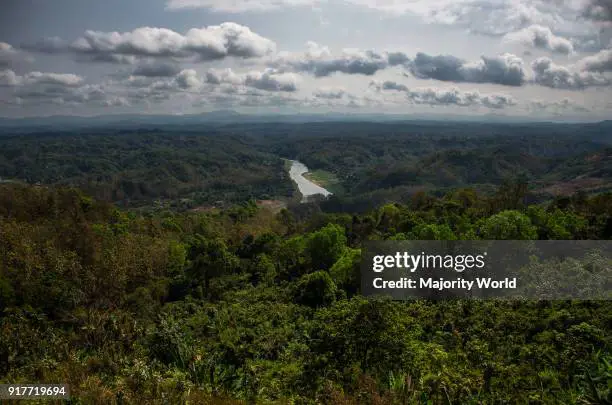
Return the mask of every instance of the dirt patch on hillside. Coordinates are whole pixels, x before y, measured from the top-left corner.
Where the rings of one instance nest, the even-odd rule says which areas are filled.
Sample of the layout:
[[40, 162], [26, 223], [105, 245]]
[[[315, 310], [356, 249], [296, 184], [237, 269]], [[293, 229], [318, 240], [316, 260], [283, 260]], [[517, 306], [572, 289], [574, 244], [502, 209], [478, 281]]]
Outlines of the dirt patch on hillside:
[[281, 200], [257, 200], [257, 203], [258, 207], [268, 209], [275, 213], [280, 212], [282, 209], [287, 207], [287, 203]]
[[606, 180], [599, 178], [586, 177], [584, 178], [579, 178], [564, 182], [560, 182], [542, 189], [542, 192], [555, 196], [566, 196], [571, 195], [579, 191], [593, 191], [606, 186]]

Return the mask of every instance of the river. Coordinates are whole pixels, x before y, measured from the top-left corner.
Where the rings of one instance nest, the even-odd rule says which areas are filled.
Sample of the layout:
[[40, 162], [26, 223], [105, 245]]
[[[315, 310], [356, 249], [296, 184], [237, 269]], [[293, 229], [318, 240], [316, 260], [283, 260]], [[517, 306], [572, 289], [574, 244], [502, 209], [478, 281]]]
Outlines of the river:
[[289, 171], [290, 178], [297, 184], [299, 190], [302, 195], [302, 203], [307, 202], [308, 198], [312, 196], [317, 194], [321, 194], [325, 196], [331, 195], [332, 193], [320, 186], [312, 182], [302, 175], [309, 171], [307, 167], [303, 163], [294, 160], [290, 160], [291, 164], [291, 167]]

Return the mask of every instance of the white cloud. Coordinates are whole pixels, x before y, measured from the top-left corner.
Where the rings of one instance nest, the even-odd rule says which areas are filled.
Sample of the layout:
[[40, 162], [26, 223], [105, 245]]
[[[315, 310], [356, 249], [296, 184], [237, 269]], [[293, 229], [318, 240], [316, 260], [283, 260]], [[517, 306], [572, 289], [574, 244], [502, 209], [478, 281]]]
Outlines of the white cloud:
[[2, 102], [14, 105], [76, 105], [83, 104], [101, 106], [114, 106], [127, 105], [127, 99], [111, 94], [104, 84], [85, 84], [83, 78], [77, 75], [71, 74], [40, 72], [30, 72], [20, 76], [10, 70], [0, 71], [0, 86], [4, 86], [9, 92], [3, 94]]
[[513, 97], [503, 94], [482, 94], [477, 91], [462, 91], [455, 87], [444, 89], [431, 87], [411, 89], [403, 84], [391, 81], [378, 82], [374, 81], [370, 85], [378, 91], [396, 91], [404, 94], [407, 101], [414, 104], [437, 105], [452, 105], [462, 107], [468, 107], [483, 106], [488, 108], [497, 109], [505, 108], [517, 104]]
[[329, 76], [335, 73], [356, 74], [370, 76], [381, 70], [385, 69], [389, 67], [403, 64], [407, 62], [409, 58], [404, 54], [400, 52], [385, 52], [379, 53], [372, 50], [348, 49], [343, 49], [339, 55], [333, 55], [329, 48], [320, 45], [313, 42], [309, 42], [307, 51], [302, 53], [296, 53], [282, 52], [277, 55], [270, 61], [270, 65], [280, 70], [286, 70], [302, 72], [311, 74], [317, 77], [324, 77]]
[[255, 71], [244, 73], [236, 73], [230, 68], [222, 70], [216, 69], [210, 69], [206, 75], [206, 82], [218, 85], [223, 84], [227, 84], [235, 86], [245, 86], [268, 91], [292, 92], [297, 91], [298, 84], [300, 80], [299, 74], [279, 72], [273, 69], [267, 69], [263, 72]]
[[329, 99], [342, 99], [348, 95], [346, 89], [339, 87], [321, 87], [314, 92], [314, 96], [318, 98]]
[[18, 52], [9, 44], [4, 42], [0, 42], [0, 67], [9, 67], [16, 56]]
[[545, 57], [541, 57], [532, 62], [532, 68], [534, 72], [534, 83], [551, 88], [571, 90], [581, 90], [588, 87], [605, 86], [610, 86], [612, 83], [610, 77], [602, 74], [581, 70], [576, 70], [572, 67], [567, 67], [556, 64], [549, 58]]
[[344, 3], [394, 14], [409, 14], [421, 17], [424, 21], [442, 24], [464, 26], [475, 32], [492, 35], [503, 35], [535, 24], [566, 29], [575, 28], [577, 18], [583, 15], [602, 20], [609, 19], [609, 0], [569, 0], [565, 1], [543, 0], [347, 0], [343, 1], [329, 0], [166, 0], [167, 8], [173, 10], [204, 8], [215, 11], [232, 13], [249, 12], [263, 12], [288, 7], [309, 7], [317, 9], [326, 4]]
[[47, 85], [55, 85], [69, 87], [73, 87], [82, 84], [83, 78], [77, 75], [71, 74], [46, 73], [40, 72], [30, 72], [21, 76], [17, 75], [11, 70], [5, 70], [0, 72], [0, 83], [9, 86]]
[[166, 4], [168, 9], [174, 10], [202, 8], [208, 8], [217, 11], [235, 13], [247, 11], [258, 11], [262, 12], [283, 7], [308, 6], [314, 6], [321, 2], [317, 0], [229, 0], [168, 0]]
[[612, 72], [612, 49], [606, 49], [608, 50], [603, 50], [594, 55], [586, 57], [582, 59], [577, 63], [582, 70], [590, 72]]
[[564, 37], [555, 35], [550, 28], [539, 25], [532, 25], [521, 30], [514, 32], [505, 35], [504, 40], [511, 42], [517, 42], [534, 48], [545, 49], [555, 53], [566, 54], [571, 54], [574, 50], [572, 42]]
[[167, 28], [141, 27], [129, 32], [106, 32], [89, 30], [81, 37], [70, 43], [65, 42], [60, 39], [45, 39], [24, 47], [33, 51], [48, 53], [72, 52], [87, 60], [121, 63], [133, 63], [139, 58], [151, 57], [182, 58], [195, 58], [201, 61], [219, 60], [228, 57], [251, 58], [260, 57], [276, 52], [276, 43], [251, 31], [248, 27], [234, 23], [228, 22], [219, 25], [200, 28], [192, 28], [183, 35]]
[[17, 65], [21, 63], [31, 63], [33, 59], [20, 50], [5, 42], [0, 42], [0, 69], [5, 68], [12, 68]]
[[606, 22], [612, 22], [612, 1], [608, 0], [589, 0], [587, 4], [583, 11], [583, 16], [591, 19], [595, 21]]
[[16, 86], [20, 83], [21, 79], [14, 71], [7, 69], [0, 71], [0, 86], [7, 86], [11, 87]]
[[545, 112], [552, 113], [555, 115], [560, 115], [569, 112], [577, 112], [581, 113], [590, 112], [590, 110], [584, 106], [579, 104], [572, 100], [568, 98], [564, 98], [557, 101], [533, 100], [526, 106], [528, 110], [534, 113], [540, 113]]
[[467, 61], [451, 55], [441, 55], [433, 56], [423, 53], [418, 53], [414, 59], [408, 64], [408, 70], [415, 77], [423, 79], [433, 79], [442, 81], [457, 82], [490, 83], [511, 86], [521, 86], [525, 81], [525, 75], [522, 59], [514, 55], [508, 53], [493, 57], [483, 57], [476, 61]]
[[192, 69], [186, 69], [178, 73], [175, 79], [177, 84], [179, 88], [189, 90], [193, 89], [197, 90], [201, 87], [203, 83], [198, 76], [196, 71]]

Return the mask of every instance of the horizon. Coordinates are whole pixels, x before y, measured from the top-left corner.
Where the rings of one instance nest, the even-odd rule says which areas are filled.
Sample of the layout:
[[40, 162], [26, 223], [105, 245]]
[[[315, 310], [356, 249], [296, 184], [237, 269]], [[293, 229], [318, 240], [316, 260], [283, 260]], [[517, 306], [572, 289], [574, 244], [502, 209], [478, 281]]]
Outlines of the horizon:
[[[424, 114], [409, 114], [378, 112], [337, 112], [333, 111], [321, 112], [280, 112], [276, 111], [244, 112], [228, 109], [222, 109], [195, 113], [174, 113], [120, 112], [112, 114], [100, 114], [82, 115], [56, 114], [33, 116], [7, 117], [0, 115], [0, 128], [4, 124], [32, 120], [33, 122], [24, 126], [38, 125], [37, 120], [59, 119], [64, 120], [66, 124], [83, 119], [123, 119], [149, 117], [154, 118], [194, 118], [201, 117], [204, 121], [190, 124], [195, 125], [199, 124], [214, 123], [221, 113], [237, 117], [236, 124], [244, 123], [244, 119], [255, 118], [263, 119], [270, 118], [269, 123], [275, 123], [274, 119], [293, 118], [304, 117], [303, 123], [314, 122], [307, 118], [318, 120], [341, 122], [345, 120], [353, 121], [363, 117], [362, 122], [381, 122], [406, 123], [423, 121], [434, 122], [478, 123], [505, 124], [539, 124], [546, 123], [555, 125], [570, 124], [600, 124], [612, 122], [612, 120], [603, 118], [568, 118], [561, 120], [549, 117], [509, 116], [492, 114], [472, 115], [434, 113]], [[171, 122], [166, 125], [181, 125], [176, 122]], [[149, 124], [153, 126], [163, 124], [158, 122]], [[135, 124], [146, 126], [148, 124], [139, 122]], [[114, 123], [109, 121], [109, 125]]]

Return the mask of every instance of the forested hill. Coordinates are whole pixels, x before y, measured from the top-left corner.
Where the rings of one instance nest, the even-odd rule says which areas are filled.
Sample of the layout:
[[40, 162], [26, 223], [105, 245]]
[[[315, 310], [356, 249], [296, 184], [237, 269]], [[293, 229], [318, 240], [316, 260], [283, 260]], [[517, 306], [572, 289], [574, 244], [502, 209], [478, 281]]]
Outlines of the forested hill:
[[298, 159], [334, 185], [334, 196], [326, 209], [364, 212], [386, 202], [407, 202], [414, 193], [422, 190], [441, 196], [454, 187], [470, 186], [484, 192], [491, 192], [506, 181], [521, 178], [529, 184], [534, 200], [545, 201], [559, 195], [570, 195], [579, 190], [591, 193], [608, 191], [612, 182], [612, 129], [609, 122], [589, 124], [556, 124], [544, 123], [520, 124], [415, 122], [228, 123], [145, 126], [139, 129], [101, 128], [23, 133], [15, 133], [5, 128], [0, 138], [0, 179], [35, 183], [77, 186], [98, 199], [130, 206], [151, 205], [153, 201], [161, 201], [182, 208], [208, 207], [222, 200], [228, 205], [251, 198], [291, 200], [294, 191], [281, 158]]
[[[274, 403], [313, 404], [496, 404], [500, 403], [565, 404], [610, 404], [612, 307], [610, 301], [418, 301], [403, 302], [369, 299], [360, 296], [358, 271], [362, 241], [382, 239], [609, 239], [612, 235], [612, 194], [577, 195], [542, 205], [525, 204], [525, 187], [519, 183], [498, 188], [490, 198], [461, 187], [439, 198], [425, 193], [416, 194], [405, 204], [387, 204], [363, 214], [324, 214], [317, 203], [301, 204], [296, 211], [283, 210], [278, 215], [247, 201], [225, 210], [195, 213], [161, 209], [154, 213], [122, 209], [73, 189], [0, 183], [0, 383], [68, 382], [74, 403], [158, 404], [177, 403], [218, 404]], [[611, 264], [593, 255], [583, 270]]]

